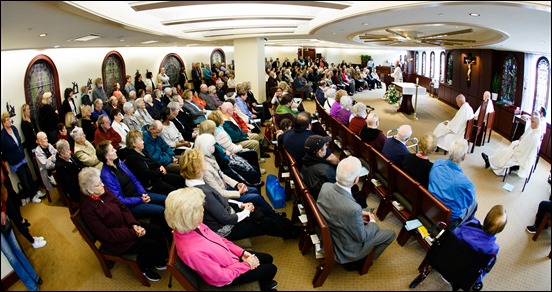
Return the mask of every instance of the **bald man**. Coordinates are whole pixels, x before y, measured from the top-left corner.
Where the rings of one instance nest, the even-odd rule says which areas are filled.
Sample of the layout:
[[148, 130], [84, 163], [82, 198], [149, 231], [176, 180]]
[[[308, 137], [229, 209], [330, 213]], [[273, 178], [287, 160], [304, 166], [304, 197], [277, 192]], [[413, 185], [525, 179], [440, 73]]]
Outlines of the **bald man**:
[[383, 146], [381, 153], [395, 164], [400, 167], [402, 166], [402, 163], [406, 155], [410, 154], [410, 153], [405, 144], [409, 140], [412, 133], [412, 129], [410, 125], [401, 125], [398, 130], [398, 133], [392, 138], [386, 140]]
[[38, 146], [35, 149], [35, 154], [40, 171], [40, 175], [43, 183], [45, 187], [48, 191], [53, 190], [53, 186], [58, 185], [52, 175], [52, 173], [55, 168], [57, 150], [48, 142], [48, 138], [45, 132], [37, 132], [36, 141]]
[[367, 125], [363, 127], [360, 132], [359, 136], [363, 142], [366, 142], [377, 150], [381, 152], [384, 144], [387, 139], [386, 135], [382, 131], [378, 129], [379, 125], [379, 118], [377, 114], [372, 112], [367, 117], [366, 121]]
[[448, 151], [450, 143], [457, 138], [463, 138], [464, 136], [467, 121], [473, 118], [474, 114], [473, 110], [469, 104], [466, 100], [464, 95], [460, 94], [456, 97], [456, 102], [459, 108], [460, 108], [452, 120], [447, 120], [441, 123], [437, 126], [433, 132], [437, 138], [437, 146], [442, 149]]
[[[494, 108], [492, 100], [490, 100], [491, 94], [489, 91], [485, 91], [483, 95], [483, 103], [487, 103], [487, 105], [484, 118], [484, 122], [486, 125], [488, 115], [489, 113], [494, 112]], [[481, 105], [476, 111], [474, 114], [474, 119], [476, 120], [478, 119], [481, 107]]]

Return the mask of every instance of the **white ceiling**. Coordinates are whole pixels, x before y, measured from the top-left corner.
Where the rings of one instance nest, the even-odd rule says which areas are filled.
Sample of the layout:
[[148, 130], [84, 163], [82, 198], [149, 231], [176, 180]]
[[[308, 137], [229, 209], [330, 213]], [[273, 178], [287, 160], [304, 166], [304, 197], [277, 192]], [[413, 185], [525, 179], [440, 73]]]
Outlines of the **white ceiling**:
[[[445, 48], [479, 48], [527, 52], [550, 55], [551, 1], [507, 1], [485, 2], [450, 1], [229, 1], [67, 1], [1, 1], [2, 38], [1, 49], [6, 50], [82, 47], [221, 46], [232, 46], [234, 38], [263, 37], [267, 46], [290, 46], [411, 50]], [[472, 32], [439, 38], [457, 40], [449, 45], [433, 45], [422, 42], [417, 38], [457, 31], [471, 28]], [[87, 42], [69, 41], [90, 34], [94, 34], [102, 37]], [[380, 36], [378, 41], [365, 42], [360, 36]], [[399, 37], [388, 30], [407, 36], [407, 38]], [[470, 16], [470, 13], [479, 13], [478, 17]], [[38, 37], [44, 32], [46, 37]]]

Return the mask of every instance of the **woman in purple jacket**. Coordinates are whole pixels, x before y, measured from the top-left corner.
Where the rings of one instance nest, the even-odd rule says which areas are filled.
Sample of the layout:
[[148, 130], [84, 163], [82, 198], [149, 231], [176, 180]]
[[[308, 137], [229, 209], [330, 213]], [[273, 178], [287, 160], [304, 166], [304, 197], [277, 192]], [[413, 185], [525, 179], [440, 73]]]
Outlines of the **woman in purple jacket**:
[[127, 206], [135, 217], [140, 218], [149, 217], [155, 220], [159, 219], [159, 222], [163, 221], [164, 204], [166, 196], [155, 193], [149, 193], [144, 189], [142, 185], [134, 175], [123, 162], [118, 159], [116, 151], [112, 145], [110, 140], [106, 140], [99, 143], [96, 147], [96, 154], [98, 158], [103, 164], [101, 172], [101, 180], [106, 186], [121, 202]]
[[126, 205], [117, 199], [104, 185], [100, 179], [100, 171], [92, 167], [86, 167], [80, 171], [78, 177], [80, 190], [85, 195], [81, 201], [81, 212], [84, 219], [89, 228], [101, 243], [103, 247], [115, 254], [139, 254], [141, 271], [149, 281], [159, 281], [161, 277], [151, 269], [165, 270], [165, 260], [168, 255], [162, 229], [156, 225], [141, 223], [136, 220]]
[[[497, 255], [499, 251], [499, 247], [496, 241], [496, 234], [500, 233], [504, 228], [507, 222], [507, 215], [503, 205], [495, 205], [487, 214], [482, 225], [476, 218], [473, 218], [454, 230], [454, 234], [461, 240], [468, 244], [474, 250], [487, 254], [493, 254]], [[486, 274], [484, 270], [477, 282], [481, 282]], [[491, 261], [489, 265], [493, 262]]]
[[278, 268], [273, 263], [272, 255], [261, 253], [253, 253], [245, 250], [217, 234], [207, 227], [203, 222], [205, 195], [199, 188], [187, 187], [172, 192], [167, 196], [165, 218], [170, 227], [174, 229], [174, 240], [179, 258], [187, 265], [194, 270], [209, 284], [217, 287], [242, 284], [259, 280], [261, 291], [274, 291], [277, 286], [277, 282], [273, 280]]

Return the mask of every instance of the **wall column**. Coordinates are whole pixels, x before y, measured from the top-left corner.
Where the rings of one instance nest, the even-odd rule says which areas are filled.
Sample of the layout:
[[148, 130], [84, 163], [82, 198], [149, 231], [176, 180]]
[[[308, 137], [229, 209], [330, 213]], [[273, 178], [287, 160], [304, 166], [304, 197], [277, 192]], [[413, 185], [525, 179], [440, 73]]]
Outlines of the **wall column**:
[[266, 100], [266, 96], [265, 65], [264, 61], [265, 57], [264, 44], [264, 38], [246, 38], [234, 40], [234, 46], [235, 74], [235, 79], [238, 84], [247, 81], [251, 81], [252, 91], [258, 101], [262, 102]]

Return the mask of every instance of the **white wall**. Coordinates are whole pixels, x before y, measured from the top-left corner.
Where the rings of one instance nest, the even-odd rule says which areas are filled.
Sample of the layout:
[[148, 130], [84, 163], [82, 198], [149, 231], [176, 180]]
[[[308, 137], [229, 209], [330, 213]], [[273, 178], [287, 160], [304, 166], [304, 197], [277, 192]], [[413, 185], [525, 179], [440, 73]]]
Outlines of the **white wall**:
[[[6, 102], [15, 107], [17, 115], [12, 120], [16, 127], [20, 129], [20, 108], [25, 102], [24, 80], [26, 71], [32, 59], [39, 55], [46, 55], [52, 60], [58, 72], [60, 93], [63, 94], [64, 89], [72, 86], [72, 82], [77, 82], [79, 87], [85, 85], [89, 78], [93, 80], [101, 75], [101, 67], [106, 54], [112, 51], [117, 51], [123, 58], [126, 68], [126, 74], [133, 76], [138, 68], [145, 78], [146, 69], [153, 72], [155, 78], [161, 62], [166, 55], [172, 53], [178, 54], [182, 59], [188, 72], [187, 76], [191, 78], [191, 62], [199, 62], [210, 63], [211, 52], [218, 47], [161, 47], [149, 48], [121, 47], [119, 48], [92, 48], [70, 49], [61, 48], [57, 49], [4, 51], [1, 52], [1, 112], [6, 112]], [[366, 54], [371, 55], [377, 65], [383, 64], [387, 60], [391, 62], [398, 60], [400, 55], [404, 55], [405, 51], [318, 48], [316, 53], [321, 53], [328, 63], [339, 63], [343, 60], [354, 63], [361, 63], [359, 55]], [[265, 47], [265, 55], [268, 59], [279, 57], [282, 62], [286, 56], [291, 60], [296, 57], [297, 47]], [[234, 58], [234, 47], [220, 47], [225, 53], [228, 65]], [[11, 178], [15, 184], [18, 180], [13, 174]], [[255, 96], [264, 96], [264, 90]], [[75, 101], [80, 106], [80, 98]], [[264, 58], [258, 61], [264, 63]], [[236, 76], [240, 74], [238, 69]]]

